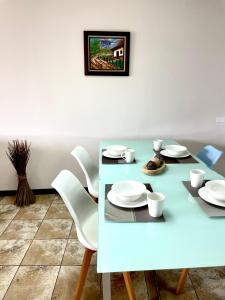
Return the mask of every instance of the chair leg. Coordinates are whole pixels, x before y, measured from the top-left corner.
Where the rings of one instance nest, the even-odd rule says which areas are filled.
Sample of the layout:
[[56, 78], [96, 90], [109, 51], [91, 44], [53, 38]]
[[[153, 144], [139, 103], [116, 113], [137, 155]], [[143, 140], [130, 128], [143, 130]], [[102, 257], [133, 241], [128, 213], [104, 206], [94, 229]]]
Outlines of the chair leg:
[[85, 248], [85, 251], [82, 263], [81, 269], [78, 280], [76, 287], [75, 294], [75, 300], [80, 300], [83, 289], [85, 282], [86, 277], [88, 272], [88, 270], [93, 253], [97, 252], [92, 250]]
[[130, 272], [123, 272], [123, 275], [125, 283], [126, 286], [129, 299], [130, 300], [136, 300], [135, 292], [134, 291], [131, 280], [130, 276]]
[[189, 269], [182, 269], [181, 274], [180, 274], [176, 288], [176, 293], [177, 295], [181, 293], [183, 289], [186, 279], [186, 278], [188, 274]]

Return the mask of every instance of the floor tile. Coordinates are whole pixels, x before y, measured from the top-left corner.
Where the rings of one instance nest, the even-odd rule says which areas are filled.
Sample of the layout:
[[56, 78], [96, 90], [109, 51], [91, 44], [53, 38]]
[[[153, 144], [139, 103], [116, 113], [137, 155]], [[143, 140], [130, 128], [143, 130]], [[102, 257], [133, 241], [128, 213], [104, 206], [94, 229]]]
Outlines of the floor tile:
[[22, 265], [60, 265], [62, 260], [66, 245], [67, 241], [68, 240], [62, 240], [59, 239], [55, 240], [34, 240], [31, 245], [24, 258], [22, 262]]
[[[121, 273], [113, 273], [111, 276], [111, 286], [112, 300], [123, 300], [128, 299], [128, 296], [126, 287], [124, 281], [123, 274]], [[147, 286], [146, 285], [145, 279], [144, 272], [130, 272], [132, 283], [135, 293], [137, 299], [148, 300]]]
[[64, 202], [60, 196], [61, 195], [56, 194], [54, 198], [54, 199], [53, 203], [55, 204], [59, 203], [57, 204], [63, 204]]
[[193, 269], [189, 272], [191, 280], [198, 296], [199, 300], [224, 300], [225, 298], [225, 268], [223, 267], [221, 268], [209, 268]]
[[65, 205], [63, 204], [58, 203], [54, 204], [54, 202], [50, 207], [48, 211], [46, 217], [45, 215], [45, 219], [71, 219], [71, 217]]
[[34, 238], [35, 235], [41, 223], [41, 221], [39, 220], [13, 220], [8, 226], [6, 230], [4, 231], [0, 237], [0, 239], [30, 239]]
[[0, 202], [0, 204], [13, 204], [14, 206], [15, 200], [16, 197], [14, 196], [4, 196], [6, 197], [1, 197]]
[[4, 220], [0, 219], [0, 236], [2, 234], [7, 227], [8, 225], [11, 221], [12, 220]]
[[15, 277], [12, 282], [5, 296], [4, 300], [11, 300], [15, 299], [24, 300], [50, 300], [52, 294], [59, 270], [59, 266], [23, 266], [18, 269]]
[[160, 294], [161, 300], [173, 300], [177, 299], [182, 300], [198, 300], [195, 291], [189, 278], [188, 276], [182, 293], [178, 296], [175, 295], [175, 290], [178, 279], [179, 278], [180, 270], [163, 270], [161, 271], [157, 271], [156, 273], [158, 285], [160, 290]]
[[[84, 248], [78, 240], [74, 239], [69, 239], [68, 242], [64, 256], [63, 260], [62, 265], [72, 265], [70, 266], [77, 265], [81, 265], [82, 263], [84, 252]], [[97, 253], [93, 254], [91, 262], [91, 265], [96, 265], [96, 254]]]
[[11, 220], [15, 217], [18, 212], [20, 208], [19, 208], [16, 206], [12, 204], [8, 204], [6, 205], [0, 205], [0, 219], [7, 219]]
[[35, 239], [47, 239], [68, 238], [69, 236], [73, 221], [69, 219], [48, 219], [43, 221], [35, 237]]
[[75, 224], [73, 223], [69, 237], [71, 239], [77, 239], [77, 235], [76, 231]]
[[4, 296], [15, 274], [18, 268], [18, 266], [0, 266], [0, 279], [1, 277], [0, 284], [0, 299], [3, 299]]
[[21, 262], [28, 248], [31, 243], [31, 240], [0, 240], [0, 265], [19, 265]]
[[36, 199], [35, 203], [38, 204], [47, 205], [45, 206], [50, 206], [52, 203], [54, 199], [55, 195], [56, 194], [48, 194], [44, 195], [36, 195]]
[[[74, 296], [75, 288], [78, 278], [80, 270], [80, 266], [62, 266], [60, 270], [59, 274], [53, 294], [52, 300], [69, 300], [74, 299]], [[89, 269], [83, 292], [83, 296], [82, 299], [87, 300], [99, 300], [100, 298], [100, 276], [96, 271], [96, 267], [89, 267]]]
[[47, 205], [37, 204], [33, 204], [31, 205], [26, 207], [22, 207], [14, 219], [15, 220], [29, 219], [32, 220], [42, 220], [44, 217], [48, 209], [48, 207]]

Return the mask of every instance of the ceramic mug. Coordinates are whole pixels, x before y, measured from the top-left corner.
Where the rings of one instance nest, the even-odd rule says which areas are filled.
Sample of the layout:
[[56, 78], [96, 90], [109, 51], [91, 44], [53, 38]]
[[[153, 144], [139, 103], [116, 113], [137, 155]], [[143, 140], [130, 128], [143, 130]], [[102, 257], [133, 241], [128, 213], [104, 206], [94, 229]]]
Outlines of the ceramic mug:
[[153, 142], [153, 149], [156, 151], [160, 151], [162, 147], [163, 140], [159, 139], [155, 140]]
[[165, 199], [165, 198], [164, 194], [160, 193], [157, 193], [153, 192], [149, 194], [147, 198], [149, 212], [150, 216], [155, 217], [160, 217], [162, 215], [163, 207]]
[[128, 148], [128, 149], [121, 154], [121, 156], [126, 162], [127, 163], [132, 163], [134, 161], [135, 155], [135, 150], [133, 149]]
[[204, 178], [205, 172], [204, 170], [198, 169], [192, 169], [191, 171], [190, 169], [190, 174], [191, 186], [195, 188], [198, 188], [202, 186]]

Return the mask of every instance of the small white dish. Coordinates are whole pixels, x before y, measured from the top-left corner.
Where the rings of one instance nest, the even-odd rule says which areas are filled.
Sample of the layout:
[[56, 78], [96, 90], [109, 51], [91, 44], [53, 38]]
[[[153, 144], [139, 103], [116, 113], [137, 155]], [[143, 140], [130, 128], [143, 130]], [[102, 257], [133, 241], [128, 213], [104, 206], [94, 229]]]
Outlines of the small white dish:
[[107, 150], [110, 155], [115, 156], [121, 156], [122, 153], [126, 151], [127, 147], [123, 145], [111, 145], [107, 147]]
[[203, 187], [198, 190], [198, 192], [199, 196], [204, 200], [207, 202], [218, 206], [225, 207], [225, 202], [223, 201], [219, 201], [217, 200], [213, 197], [211, 195], [206, 187]]
[[117, 159], [120, 158], [121, 158], [122, 160], [121, 155], [114, 156], [110, 154], [109, 154], [107, 150], [105, 150], [105, 152], [104, 150], [102, 154], [104, 157]]
[[142, 194], [146, 192], [146, 186], [142, 183], [138, 181], [130, 180], [123, 180], [125, 181], [120, 181], [113, 184], [111, 189], [112, 189], [115, 194], [121, 199], [119, 200], [130, 201], [134, 201], [138, 199]]
[[167, 152], [167, 150], [161, 150], [160, 153], [161, 155], [172, 158], [184, 158], [190, 156], [190, 154], [187, 150], [187, 152], [180, 155], [172, 155]]
[[167, 145], [166, 144], [165, 149], [170, 155], [175, 155], [173, 156], [177, 155], [180, 156], [178, 155], [182, 155], [186, 153], [187, 153], [187, 147], [180, 145]]
[[214, 198], [220, 201], [225, 201], [225, 180], [211, 180], [213, 181], [208, 181], [205, 185], [207, 189], [208, 189], [210, 193], [213, 197]]
[[127, 208], [134, 208], [141, 207], [147, 205], [147, 195], [151, 193], [149, 192], [147, 189], [145, 193], [141, 195], [142, 196], [135, 201], [127, 202], [119, 200], [121, 199], [112, 191], [114, 190], [110, 190], [108, 194], [107, 195], [108, 200], [113, 204], [120, 207]]

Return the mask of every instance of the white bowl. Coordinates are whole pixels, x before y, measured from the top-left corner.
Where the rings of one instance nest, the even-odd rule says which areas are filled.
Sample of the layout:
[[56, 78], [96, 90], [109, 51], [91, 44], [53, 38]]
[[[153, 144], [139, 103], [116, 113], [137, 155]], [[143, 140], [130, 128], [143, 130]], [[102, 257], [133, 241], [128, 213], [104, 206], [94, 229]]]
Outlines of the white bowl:
[[112, 190], [121, 200], [128, 201], [134, 201], [138, 199], [142, 194], [146, 192], [146, 188], [144, 184], [140, 182], [131, 180], [126, 180], [124, 181], [116, 182], [116, 183], [112, 185]]
[[112, 146], [108, 146], [107, 149], [108, 153], [113, 156], [120, 156], [127, 148], [126, 146], [120, 145], [110, 145]]
[[167, 152], [171, 155], [178, 155], [185, 154], [187, 151], [187, 147], [179, 145], [167, 145], [165, 148]]
[[210, 192], [211, 196], [218, 200], [223, 201], [225, 201], [225, 180], [213, 180], [208, 182], [207, 181], [206, 185], [205, 185], [209, 192]]

